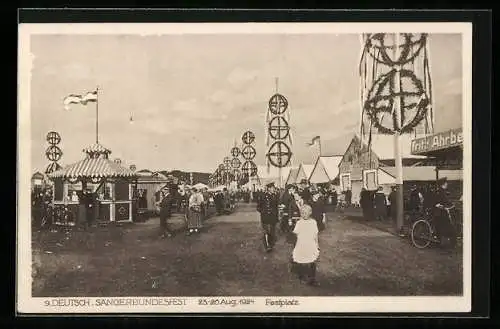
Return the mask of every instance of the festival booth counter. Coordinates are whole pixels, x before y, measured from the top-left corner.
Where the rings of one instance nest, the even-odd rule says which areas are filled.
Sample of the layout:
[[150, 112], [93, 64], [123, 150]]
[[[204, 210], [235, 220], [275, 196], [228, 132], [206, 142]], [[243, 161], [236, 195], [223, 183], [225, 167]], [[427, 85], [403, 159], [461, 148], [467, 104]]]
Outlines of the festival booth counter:
[[426, 156], [430, 158], [434, 161], [436, 168], [435, 174], [436, 182], [439, 178], [448, 177], [448, 182], [450, 194], [450, 198], [457, 203], [461, 204], [460, 199], [462, 195], [463, 177], [463, 140], [462, 127], [412, 140], [411, 147], [412, 154]]
[[[136, 174], [131, 170], [124, 167], [119, 163], [109, 159], [111, 151], [97, 143], [83, 150], [86, 154], [86, 158], [76, 163], [67, 166], [49, 175], [54, 184], [53, 197], [54, 213], [63, 212], [67, 214], [64, 223], [58, 223], [72, 226], [78, 223], [84, 222], [89, 219], [88, 216], [92, 216], [93, 220], [104, 222], [115, 221], [132, 221], [136, 211], [135, 200]], [[93, 197], [85, 197], [82, 191], [89, 191]], [[88, 209], [92, 210], [89, 215]]]

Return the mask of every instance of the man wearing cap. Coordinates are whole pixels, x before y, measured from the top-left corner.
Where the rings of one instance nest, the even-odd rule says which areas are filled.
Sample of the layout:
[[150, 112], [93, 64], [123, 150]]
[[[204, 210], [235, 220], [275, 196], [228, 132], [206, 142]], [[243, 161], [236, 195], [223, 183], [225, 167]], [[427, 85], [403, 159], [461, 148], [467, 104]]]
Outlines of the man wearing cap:
[[448, 178], [444, 177], [438, 180], [438, 187], [435, 196], [434, 203], [435, 205], [433, 217], [434, 223], [437, 231], [438, 237], [447, 236], [450, 240], [453, 247], [456, 242], [456, 234], [453, 225], [445, 212], [445, 208], [451, 207], [452, 204], [448, 197], [448, 184], [447, 179]]
[[278, 195], [277, 195], [274, 183], [270, 183], [266, 185], [266, 190], [260, 199], [258, 204], [257, 209], [260, 213], [261, 217], [261, 222], [264, 232], [264, 246], [267, 252], [272, 251], [276, 240], [276, 236], [275, 232], [278, 219]]

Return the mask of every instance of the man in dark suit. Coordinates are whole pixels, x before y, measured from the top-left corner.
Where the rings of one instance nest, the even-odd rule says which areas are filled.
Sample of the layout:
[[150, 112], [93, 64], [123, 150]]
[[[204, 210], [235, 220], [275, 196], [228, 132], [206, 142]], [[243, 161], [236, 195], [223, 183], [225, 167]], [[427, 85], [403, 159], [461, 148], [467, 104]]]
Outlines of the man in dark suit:
[[437, 231], [437, 237], [441, 239], [442, 238], [449, 238], [452, 246], [455, 246], [456, 242], [456, 232], [454, 224], [452, 221], [453, 219], [448, 217], [447, 213], [446, 208], [454, 206], [449, 197], [448, 184], [447, 178], [443, 177], [438, 180], [438, 186], [434, 195], [434, 199], [433, 201], [434, 205], [433, 218], [434, 224]]
[[170, 218], [172, 209], [173, 201], [174, 201], [172, 197], [171, 191], [167, 189], [163, 194], [162, 200], [161, 200], [159, 205], [160, 207], [160, 234], [161, 238], [170, 237], [172, 236], [172, 232], [168, 227], [167, 219]]
[[266, 191], [262, 195], [259, 200], [257, 209], [260, 213], [261, 218], [261, 222], [264, 232], [264, 246], [267, 252], [273, 251], [272, 250], [276, 241], [276, 225], [278, 221], [278, 209], [279, 197], [276, 191], [274, 183], [270, 183], [266, 185]]
[[307, 180], [306, 179], [302, 179], [300, 183], [300, 193], [299, 193], [303, 200], [305, 204], [311, 205], [312, 203], [312, 194]]

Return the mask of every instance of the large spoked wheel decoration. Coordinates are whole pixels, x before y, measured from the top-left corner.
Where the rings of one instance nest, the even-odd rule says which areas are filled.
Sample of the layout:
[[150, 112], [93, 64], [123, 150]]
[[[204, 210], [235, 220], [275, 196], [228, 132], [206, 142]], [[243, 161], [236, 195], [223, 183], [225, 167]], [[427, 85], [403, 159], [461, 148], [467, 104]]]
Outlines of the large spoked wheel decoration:
[[256, 155], [256, 151], [254, 147], [250, 145], [248, 145], [244, 147], [242, 151], [242, 155], [245, 160], [249, 161], [254, 159]]
[[47, 142], [51, 145], [56, 145], [60, 143], [61, 142], [61, 138], [59, 134], [60, 133], [54, 132], [56, 131], [52, 131], [48, 133], [46, 137]]
[[253, 143], [255, 139], [255, 137], [254, 133], [250, 131], [246, 131], [243, 135], [242, 137], [242, 141], [245, 145], [249, 145]]
[[237, 158], [233, 158], [231, 161], [231, 167], [234, 169], [238, 169], [241, 165], [241, 161]]
[[286, 98], [283, 95], [279, 94], [275, 94], [270, 98], [269, 103], [269, 108], [270, 112], [274, 115], [282, 115], [287, 110], [288, 106], [288, 102]]
[[231, 155], [236, 158], [237, 157], [239, 156], [241, 152], [239, 148], [237, 147], [233, 147], [231, 150]]
[[271, 137], [276, 140], [281, 140], [285, 139], [289, 136], [290, 130], [290, 128], [287, 121], [284, 117], [279, 116], [275, 116], [269, 123], [268, 130]]
[[242, 171], [245, 175], [249, 176], [253, 176], [252, 177], [257, 175], [257, 166], [251, 161], [245, 161], [242, 166], [241, 172]]
[[51, 161], [55, 162], [59, 160], [62, 156], [62, 152], [58, 146], [52, 145], [48, 147], [45, 153], [47, 158]]
[[412, 226], [410, 235], [412, 244], [417, 248], [421, 249], [426, 248], [431, 244], [432, 240], [432, 229], [429, 222], [421, 219], [416, 221]]
[[[394, 87], [397, 71], [394, 69], [379, 77], [371, 88], [364, 106], [366, 112], [374, 126], [382, 133], [389, 134], [394, 134], [395, 130], [401, 133], [409, 133], [424, 119], [431, 104], [427, 94], [422, 83], [411, 70], [399, 70], [402, 89], [399, 93], [395, 92]], [[400, 99], [401, 116], [399, 124], [396, 120], [396, 115], [394, 109], [395, 100]]]
[[80, 180], [76, 177], [68, 177], [67, 180], [70, 184], [75, 184]]
[[91, 180], [91, 183], [95, 184], [99, 184], [102, 180], [102, 178], [100, 177], [91, 177], [90, 182]]
[[281, 141], [276, 141], [270, 146], [267, 156], [269, 161], [274, 167], [282, 168], [288, 165], [291, 161], [292, 153], [288, 145]]
[[[426, 45], [427, 38], [427, 34], [423, 33], [419, 34], [405, 33], [400, 34], [402, 41], [399, 45], [395, 45], [393, 34], [389, 33], [377, 33], [375, 34], [369, 34], [366, 40], [365, 45], [370, 55], [379, 63], [389, 66], [404, 65], [414, 60]], [[395, 47], [399, 47], [399, 57], [395, 59], [393, 54]]]

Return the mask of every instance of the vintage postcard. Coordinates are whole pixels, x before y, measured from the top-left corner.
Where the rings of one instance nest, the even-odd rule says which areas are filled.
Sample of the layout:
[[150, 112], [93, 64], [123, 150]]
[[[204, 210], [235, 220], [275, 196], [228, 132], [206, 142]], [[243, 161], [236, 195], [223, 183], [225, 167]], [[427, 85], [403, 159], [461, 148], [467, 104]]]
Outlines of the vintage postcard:
[[252, 313], [469, 312], [471, 308], [471, 220], [472, 24], [466, 23], [264, 23], [142, 24], [19, 24], [17, 283], [17, 313]]

